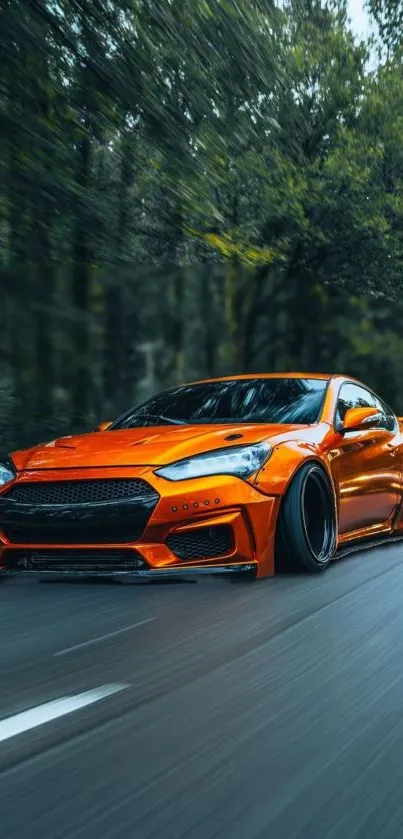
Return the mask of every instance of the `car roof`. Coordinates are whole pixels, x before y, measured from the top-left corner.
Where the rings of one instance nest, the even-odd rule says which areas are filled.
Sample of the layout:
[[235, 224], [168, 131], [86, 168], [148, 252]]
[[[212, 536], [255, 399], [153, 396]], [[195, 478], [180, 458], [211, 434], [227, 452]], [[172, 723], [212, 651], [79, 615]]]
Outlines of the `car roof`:
[[255, 379], [292, 378], [326, 380], [327, 381], [335, 376], [339, 376], [343, 374], [314, 373], [306, 372], [274, 372], [268, 373], [263, 373], [237, 374], [230, 376], [223, 376], [203, 379], [192, 382], [188, 384], [198, 384], [219, 381], [248, 380]]

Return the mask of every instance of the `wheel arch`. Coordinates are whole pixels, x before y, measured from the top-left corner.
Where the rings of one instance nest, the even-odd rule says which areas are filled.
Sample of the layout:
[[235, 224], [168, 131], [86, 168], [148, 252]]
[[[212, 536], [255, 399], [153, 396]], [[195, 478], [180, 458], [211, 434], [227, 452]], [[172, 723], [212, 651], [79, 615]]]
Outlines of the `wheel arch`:
[[281, 494], [282, 495], [280, 506], [292, 482], [295, 478], [298, 472], [308, 463], [314, 463], [321, 468], [326, 475], [327, 476], [332, 493], [337, 530], [338, 528], [338, 493], [337, 493], [333, 476], [327, 462], [317, 455], [313, 455], [308, 457], [304, 457], [296, 466], [290, 475]]
[[[274, 574], [285, 568], [280, 530], [281, 512], [284, 501], [288, 491], [296, 476], [304, 466], [311, 463], [320, 467], [328, 479], [333, 501], [336, 529], [336, 534], [338, 535], [339, 512], [338, 507], [338, 495], [332, 473], [328, 463], [314, 451], [307, 452], [305, 447], [294, 443], [278, 450], [277, 457], [278, 464], [273, 463], [274, 470], [280, 467], [277, 473], [276, 484], [276, 493], [280, 496], [277, 511], [274, 529]], [[271, 480], [268, 475], [268, 482]], [[287, 464], [288, 468], [283, 468]]]
[[266, 466], [262, 468], [258, 476], [257, 487], [270, 495], [277, 495], [284, 496], [297, 473], [306, 463], [313, 462], [319, 465], [327, 475], [335, 499], [337, 499], [337, 493], [332, 473], [328, 461], [319, 454], [315, 447], [302, 442], [288, 442], [276, 446]]
[[317, 466], [326, 477], [328, 482], [333, 505], [336, 534], [336, 549], [337, 551], [338, 533], [338, 500], [335, 486], [332, 474], [327, 464], [319, 456], [311, 455], [300, 460], [288, 477], [280, 497], [280, 501], [277, 512], [274, 537], [274, 561], [275, 573], [286, 569], [289, 570], [289, 564], [285, 557], [285, 548], [281, 531], [282, 508], [284, 504], [289, 490], [297, 476], [304, 468], [310, 464]]
[[268, 546], [266, 550], [259, 554], [259, 577], [272, 576], [282, 567], [277, 563], [278, 548], [277, 544], [281, 509], [284, 499], [292, 482], [304, 464], [313, 463], [321, 467], [329, 482], [334, 504], [336, 528], [338, 529], [338, 497], [335, 484], [328, 461], [322, 457], [316, 446], [297, 440], [277, 444], [273, 449], [272, 455], [267, 462], [261, 469], [253, 482], [254, 486], [265, 495], [269, 496], [275, 502], [272, 515]]
[[293, 471], [288, 480], [285, 487], [283, 494], [285, 494], [292, 481], [296, 475], [305, 465], [309, 463], [313, 463], [320, 467], [326, 475], [328, 479], [333, 493], [336, 498], [334, 482], [332, 474], [330, 469], [327, 463], [323, 459], [316, 455], [317, 456], [312, 455], [301, 460]]

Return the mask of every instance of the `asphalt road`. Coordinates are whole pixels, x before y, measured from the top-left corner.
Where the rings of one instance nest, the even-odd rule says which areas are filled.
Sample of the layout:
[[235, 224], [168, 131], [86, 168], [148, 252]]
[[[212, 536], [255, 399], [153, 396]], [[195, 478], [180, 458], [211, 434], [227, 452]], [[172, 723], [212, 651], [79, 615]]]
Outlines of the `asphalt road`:
[[221, 580], [158, 584], [44, 583], [12, 580], [0, 587], [0, 836], [11, 839], [259, 839], [398, 839], [403, 836], [403, 544], [361, 553], [334, 564], [323, 577], [281, 577], [256, 583], [235, 584]]

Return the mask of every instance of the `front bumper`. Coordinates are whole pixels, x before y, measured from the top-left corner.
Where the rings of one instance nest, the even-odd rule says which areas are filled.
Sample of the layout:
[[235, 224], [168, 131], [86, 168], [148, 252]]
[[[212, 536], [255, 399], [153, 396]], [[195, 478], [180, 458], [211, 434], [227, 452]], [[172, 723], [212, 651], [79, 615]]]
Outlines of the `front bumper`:
[[[110, 478], [141, 479], [149, 483], [153, 496], [143, 500], [136, 510], [134, 502], [61, 505], [32, 505], [12, 503], [6, 492], [0, 494], [0, 573], [50, 577], [82, 576], [149, 578], [214, 574], [252, 573], [259, 577], [272, 575], [274, 571], [274, 535], [279, 499], [264, 495], [248, 483], [229, 476], [217, 476], [177, 483], [169, 482], [157, 477], [150, 468], [108, 469], [81, 469], [40, 472], [22, 475], [12, 486], [19, 486], [42, 482], [44, 487], [56, 481], [106, 480]], [[204, 557], [199, 545], [197, 550], [186, 547], [204, 540], [208, 531], [214, 535], [220, 529], [232, 534], [227, 544], [215, 538], [216, 552], [209, 550]], [[69, 523], [79, 528], [80, 538], [76, 540], [68, 534]], [[73, 557], [72, 567], [58, 561], [69, 551]], [[124, 520], [125, 538], [119, 540], [121, 513]], [[135, 539], [130, 538], [131, 521], [136, 523]], [[100, 555], [110, 557], [110, 561], [96, 562]], [[44, 531], [50, 534], [46, 541], [40, 538]], [[125, 563], [115, 563], [125, 554]], [[186, 548], [178, 550], [181, 540]], [[142, 533], [138, 525], [142, 519]], [[108, 538], [103, 537], [109, 527]], [[19, 555], [21, 562], [14, 561]]]

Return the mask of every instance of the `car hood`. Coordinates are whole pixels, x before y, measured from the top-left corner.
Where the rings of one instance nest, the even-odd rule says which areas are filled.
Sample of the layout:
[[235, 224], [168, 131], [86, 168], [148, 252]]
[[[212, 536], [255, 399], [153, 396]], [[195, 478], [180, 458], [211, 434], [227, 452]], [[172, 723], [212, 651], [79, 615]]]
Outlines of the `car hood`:
[[101, 432], [65, 437], [40, 445], [28, 450], [13, 452], [12, 459], [18, 471], [69, 468], [76, 468], [138, 466], [161, 466], [186, 457], [221, 448], [258, 442], [275, 438], [279, 442], [295, 435], [295, 430], [303, 428], [299, 425], [273, 425], [261, 424], [245, 425], [197, 425], [152, 427]]

